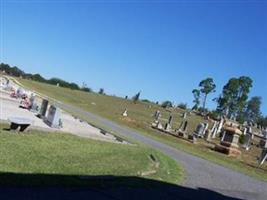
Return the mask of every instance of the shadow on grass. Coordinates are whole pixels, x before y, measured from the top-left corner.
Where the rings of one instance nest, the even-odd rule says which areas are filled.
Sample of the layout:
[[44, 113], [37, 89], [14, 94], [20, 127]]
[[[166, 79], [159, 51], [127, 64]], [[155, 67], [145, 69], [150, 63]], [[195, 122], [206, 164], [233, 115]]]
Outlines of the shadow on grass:
[[203, 188], [193, 189], [181, 186], [143, 178], [136, 177], [102, 176], [84, 176], [68, 175], [34, 174], [2, 173], [0, 173], [0, 199], [36, 199], [43, 200], [50, 199], [48, 200], [58, 199], [96, 199], [101, 200], [120, 199], [135, 200], [133, 199], [143, 200], [141, 199], [147, 200], [151, 199], [156, 200], [163, 199], [161, 200], [173, 199], [177, 200], [181, 199], [192, 200], [196, 199], [200, 200], [205, 199], [228, 200], [238, 200], [237, 198], [229, 197], [211, 190]]

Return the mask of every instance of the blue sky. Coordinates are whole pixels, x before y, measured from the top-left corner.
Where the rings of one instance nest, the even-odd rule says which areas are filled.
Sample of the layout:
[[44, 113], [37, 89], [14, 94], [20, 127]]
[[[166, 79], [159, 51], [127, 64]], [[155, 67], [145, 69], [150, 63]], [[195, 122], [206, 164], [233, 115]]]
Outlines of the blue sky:
[[217, 87], [216, 92], [208, 97], [208, 106], [213, 109], [216, 105], [211, 99], [218, 96], [223, 86], [231, 77], [250, 76], [254, 81], [250, 96], [261, 96], [263, 101], [262, 108], [263, 113], [267, 115], [267, 2], [260, 1], [141, 1], [13, 1], [2, 0], [1, 17], [1, 61], [20, 67], [26, 72], [39, 73], [47, 78], [58, 77], [81, 84], [85, 82], [96, 91], [102, 86], [107, 93], [122, 96], [128, 95], [132, 96], [140, 90], [142, 98], [146, 98], [156, 101], [170, 100], [176, 103], [184, 102], [192, 105], [192, 89], [196, 88], [201, 80], [208, 77], [213, 77]]

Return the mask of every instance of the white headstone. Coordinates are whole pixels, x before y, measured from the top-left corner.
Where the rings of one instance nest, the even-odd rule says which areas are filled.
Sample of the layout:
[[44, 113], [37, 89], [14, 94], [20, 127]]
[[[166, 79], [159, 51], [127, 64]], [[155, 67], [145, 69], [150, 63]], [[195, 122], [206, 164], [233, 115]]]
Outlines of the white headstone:
[[51, 105], [48, 111], [47, 119], [46, 119], [50, 126], [54, 128], [58, 128], [60, 127], [60, 123], [61, 113], [60, 109], [52, 105]]

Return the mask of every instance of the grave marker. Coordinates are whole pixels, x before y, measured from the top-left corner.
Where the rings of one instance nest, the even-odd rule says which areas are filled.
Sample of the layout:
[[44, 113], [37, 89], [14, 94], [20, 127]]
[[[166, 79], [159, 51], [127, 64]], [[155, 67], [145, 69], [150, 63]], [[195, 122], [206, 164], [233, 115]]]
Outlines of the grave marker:
[[61, 122], [61, 113], [60, 109], [52, 105], [51, 105], [48, 111], [48, 114], [46, 120], [48, 123], [48, 125], [54, 128], [60, 128]]

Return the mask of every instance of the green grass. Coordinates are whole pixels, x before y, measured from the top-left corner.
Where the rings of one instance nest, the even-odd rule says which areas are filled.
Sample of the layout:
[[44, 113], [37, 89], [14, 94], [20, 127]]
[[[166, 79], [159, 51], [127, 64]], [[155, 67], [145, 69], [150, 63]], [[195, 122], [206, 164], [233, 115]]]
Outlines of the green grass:
[[[256, 162], [257, 157], [260, 153], [259, 149], [255, 147], [249, 152], [243, 152], [242, 156], [236, 159], [227, 157], [227, 156], [211, 150], [212, 145], [207, 144], [203, 140], [199, 140], [199, 144], [195, 145], [185, 141], [166, 134], [161, 133], [152, 129], [150, 124], [153, 120], [153, 115], [156, 110], [160, 110], [162, 114], [162, 123], [166, 122], [171, 113], [174, 118], [174, 128], [178, 127], [182, 120], [181, 115], [184, 111], [180, 109], [171, 110], [166, 110], [155, 104], [140, 102], [135, 104], [131, 101], [116, 97], [101, 95], [93, 93], [87, 93], [54, 86], [22, 79], [18, 80], [27, 87], [35, 90], [58, 100], [62, 101], [107, 118], [120, 124], [131, 128], [137, 130], [143, 134], [163, 142], [178, 149], [211, 161], [251, 176], [261, 180], [267, 181], [267, 164], [265, 164], [260, 168], [256, 167], [257, 163]], [[193, 114], [188, 116], [188, 133], [192, 133], [198, 123], [204, 121], [200, 116]], [[126, 107], [128, 110], [128, 117], [124, 119], [121, 115]], [[97, 103], [93, 106], [92, 102]]]
[[[123, 177], [137, 177], [163, 181], [167, 183], [180, 183], [183, 178], [183, 172], [176, 162], [161, 153], [147, 147], [140, 145], [126, 145], [107, 142], [96, 141], [82, 138], [68, 134], [52, 133], [48, 133], [32, 130], [22, 134], [2, 130], [4, 125], [1, 125], [0, 138], [0, 184], [25, 185], [89, 185], [103, 185], [103, 180], [101, 183], [101, 178], [96, 178], [93, 183], [80, 177], [91, 177], [95, 176], [102, 177], [106, 176]], [[152, 175], [142, 175], [143, 172], [154, 171]], [[116, 184], [120, 179], [116, 178], [112, 181], [112, 185]], [[154, 162], [150, 157], [151, 154], [157, 159]], [[127, 179], [124, 179], [123, 185], [128, 185]], [[13, 181], [2, 178], [6, 176]], [[23, 177], [23, 181], [16, 177]], [[136, 183], [129, 183], [134, 186]], [[158, 167], [156, 163], [160, 163]]]

